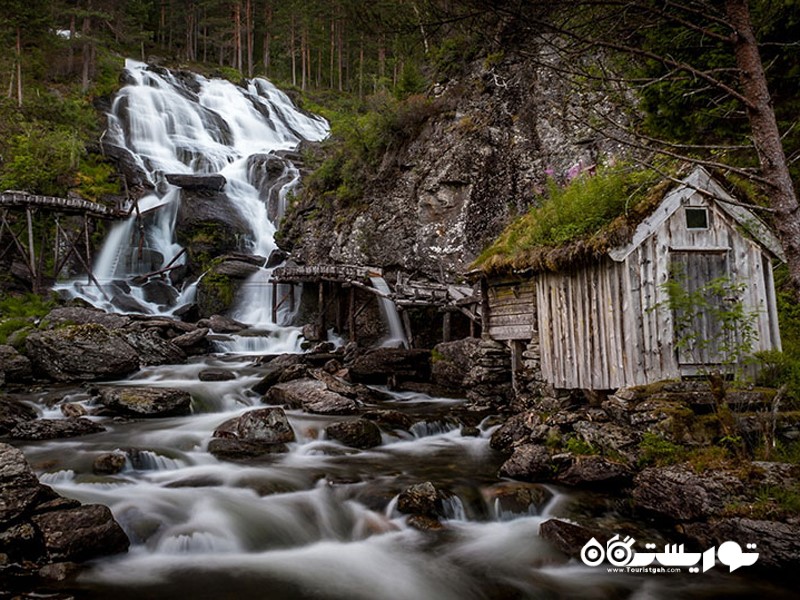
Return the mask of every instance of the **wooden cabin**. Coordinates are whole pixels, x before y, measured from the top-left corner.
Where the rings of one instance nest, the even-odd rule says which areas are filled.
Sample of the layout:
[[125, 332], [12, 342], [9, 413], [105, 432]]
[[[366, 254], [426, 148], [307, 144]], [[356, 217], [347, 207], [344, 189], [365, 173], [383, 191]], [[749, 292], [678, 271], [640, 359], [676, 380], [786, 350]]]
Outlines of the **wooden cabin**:
[[[681, 346], [665, 283], [677, 271], [682, 274], [681, 285], [691, 293], [718, 277], [745, 284], [741, 297], [745, 312], [754, 313], [754, 351], [781, 349], [773, 276], [773, 262], [783, 256], [777, 239], [756, 215], [736, 202], [703, 168], [698, 168], [671, 190], [637, 227], [629, 243], [592, 260], [554, 271], [532, 269], [513, 280], [485, 280], [484, 311], [488, 312], [488, 333], [494, 339], [520, 342], [538, 334], [543, 380], [557, 388], [605, 390], [694, 375], [721, 364], [721, 355], [714, 343], [691, 349]], [[699, 339], [713, 340], [721, 333], [717, 319], [700, 314], [692, 322]]]

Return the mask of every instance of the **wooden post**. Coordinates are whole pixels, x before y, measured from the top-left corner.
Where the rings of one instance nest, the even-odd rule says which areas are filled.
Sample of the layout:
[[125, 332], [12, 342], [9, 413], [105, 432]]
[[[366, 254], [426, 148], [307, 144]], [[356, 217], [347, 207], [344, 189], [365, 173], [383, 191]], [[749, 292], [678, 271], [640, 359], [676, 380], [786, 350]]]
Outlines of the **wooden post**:
[[349, 338], [352, 343], [357, 341], [356, 329], [355, 306], [356, 287], [350, 287], [349, 294], [348, 320]]
[[410, 317], [407, 310], [402, 310], [402, 321], [407, 340], [409, 345], [409, 349], [415, 347], [413, 334], [411, 326]]
[[337, 334], [341, 334], [344, 328], [344, 321], [342, 297], [343, 291], [340, 283], [335, 285], [335, 305], [336, 327]]
[[26, 206], [27, 227], [28, 239], [28, 256], [30, 265], [29, 269], [32, 277], [32, 283], [34, 292], [38, 292], [38, 276], [36, 268], [35, 251], [35, 246], [33, 234], [32, 215], [30, 206]]
[[91, 250], [90, 243], [89, 228], [89, 224], [88, 215], [84, 212], [84, 234], [85, 256], [86, 258], [85, 263], [87, 266], [87, 270], [90, 275], [90, 282], [92, 278], [93, 280], [93, 275], [91, 275], [92, 269]]
[[481, 288], [481, 300], [482, 338], [489, 339], [490, 321], [489, 294], [489, 286], [486, 277], [482, 277], [480, 282]]
[[58, 277], [61, 270], [59, 267], [59, 249], [60, 241], [59, 222], [59, 218], [57, 214], [55, 217], [55, 225], [54, 256], [53, 270], [54, 270], [53, 276], [56, 281], [58, 280]]
[[321, 340], [327, 339], [326, 303], [325, 302], [325, 281], [320, 279], [318, 290], [318, 333]]
[[451, 329], [452, 325], [451, 322], [452, 316], [451, 312], [445, 311], [443, 315], [443, 342], [447, 342], [451, 341]]
[[289, 292], [290, 312], [294, 314], [295, 306], [295, 283], [289, 283]]
[[58, 224], [57, 228], [61, 230], [62, 235], [69, 244], [74, 251], [76, 256], [86, 270], [87, 270], [89, 282], [95, 284], [105, 299], [110, 300], [102, 288], [100, 284], [96, 279], [93, 274], [90, 267], [84, 260], [80, 253], [75, 247], [73, 243], [66, 234], [60, 227]]
[[474, 338], [476, 334], [476, 323], [474, 318], [469, 318], [470, 336]]
[[277, 296], [278, 292], [278, 285], [276, 282], [272, 282], [272, 302], [271, 319], [273, 324], [277, 324], [278, 302]]

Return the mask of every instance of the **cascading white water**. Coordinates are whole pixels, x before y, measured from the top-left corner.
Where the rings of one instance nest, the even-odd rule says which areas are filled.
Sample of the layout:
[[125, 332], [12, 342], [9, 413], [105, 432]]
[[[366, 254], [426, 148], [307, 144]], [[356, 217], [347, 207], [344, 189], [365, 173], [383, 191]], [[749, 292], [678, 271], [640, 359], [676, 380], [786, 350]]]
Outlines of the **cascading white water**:
[[382, 277], [374, 276], [370, 278], [373, 287], [385, 295], [379, 296], [381, 311], [389, 326], [389, 337], [383, 343], [384, 346], [395, 346], [399, 344], [407, 348], [409, 344], [403, 328], [397, 308], [393, 301], [388, 297], [391, 293], [387, 283]]
[[[207, 79], [200, 76], [177, 76], [163, 69], [153, 70], [140, 62], [128, 60], [126, 64], [127, 85], [117, 94], [109, 114], [104, 143], [125, 148], [156, 190], [138, 201], [140, 214], [155, 208], [154, 218], [148, 220], [144, 240], [137, 235], [135, 215], [114, 226], [95, 262], [94, 274], [102, 289], [83, 278], [61, 283], [55, 288], [111, 311], [135, 311], [156, 314], [170, 314], [175, 308], [192, 300], [194, 285], [185, 285], [174, 303], [167, 305], [149, 302], [141, 291], [127, 281], [133, 276], [184, 262], [174, 231], [180, 189], [166, 182], [164, 174], [222, 174], [227, 180], [225, 193], [251, 229], [245, 250], [267, 258], [274, 249], [275, 224], [270, 220], [265, 200], [271, 187], [281, 185], [278, 218], [284, 209], [287, 194], [299, 181], [298, 170], [289, 164], [277, 183], [254, 172], [248, 162], [251, 157], [293, 149], [303, 140], [321, 140], [329, 134], [328, 124], [322, 119], [297, 110], [288, 97], [265, 79], [253, 79], [244, 88], [220, 79]], [[245, 293], [235, 314], [246, 323], [261, 325], [267, 323], [271, 314], [270, 297], [266, 294], [256, 299]], [[264, 290], [269, 272], [262, 271], [244, 288]]]

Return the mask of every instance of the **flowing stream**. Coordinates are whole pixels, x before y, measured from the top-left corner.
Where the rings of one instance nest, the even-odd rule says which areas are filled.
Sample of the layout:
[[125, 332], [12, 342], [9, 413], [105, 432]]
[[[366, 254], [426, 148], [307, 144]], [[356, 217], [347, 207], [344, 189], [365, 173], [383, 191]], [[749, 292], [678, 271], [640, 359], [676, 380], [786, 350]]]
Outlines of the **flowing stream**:
[[[540, 523], [553, 516], [572, 514], [583, 500], [554, 487], [499, 480], [496, 473], [503, 458], [489, 448], [489, 437], [496, 423], [482, 422], [477, 436], [464, 436], [451, 413], [462, 401], [398, 392], [375, 408], [400, 410], [416, 423], [407, 431], [383, 431], [382, 446], [360, 451], [325, 438], [324, 426], [350, 417], [329, 417], [286, 411], [297, 438], [287, 453], [238, 463], [220, 461], [206, 451], [213, 432], [220, 424], [261, 404], [261, 398], [250, 390], [264, 370], [247, 354], [295, 351], [298, 333], [295, 329], [274, 327], [278, 333], [246, 348], [234, 343], [221, 354], [194, 358], [185, 365], [150, 367], [117, 384], [178, 387], [192, 393], [191, 416], [133, 421], [96, 417], [108, 431], [78, 438], [22, 444], [22, 449], [42, 480], [65, 496], [108, 505], [132, 541], [129, 553], [96, 561], [66, 588], [81, 598], [303, 599], [475, 600], [509, 598], [730, 598], [743, 589], [770, 598], [778, 597], [768, 584], [722, 574], [718, 569], [703, 575], [623, 575], [565, 560], [538, 536]], [[150, 248], [162, 256], [162, 265], [177, 253], [173, 232], [177, 188], [163, 184], [161, 173], [224, 173], [241, 212], [253, 226], [249, 250], [268, 257], [274, 231], [263, 203], [264, 186], [278, 186], [283, 198], [297, 181], [297, 170], [288, 165], [282, 182], [261, 181], [245, 167], [248, 155], [295, 146], [300, 139], [319, 139], [328, 133], [325, 123], [294, 110], [286, 98], [266, 81], [256, 79], [245, 91], [226, 82], [195, 79], [192, 90], [169, 74], [148, 72], [142, 64], [128, 64], [129, 83], [116, 100], [108, 134], [131, 151], [160, 191], [142, 200], [140, 209], [164, 205], [148, 235]], [[397, 509], [397, 495], [409, 485], [429, 481], [446, 492], [442, 531], [417, 531]], [[116, 225], [96, 262], [98, 276], [106, 284], [135, 270], [128, 263], [133, 220]], [[266, 287], [253, 280], [235, 315], [249, 323], [264, 323], [270, 310]], [[129, 456], [125, 469], [117, 475], [93, 475], [94, 458], [117, 449]], [[110, 309], [115, 307], [96, 288], [74, 281], [63, 284], [73, 294]], [[207, 367], [234, 373], [231, 381], [200, 382], [198, 374]], [[45, 417], [60, 418], [58, 410], [45, 405], [43, 392], [31, 399]], [[592, 501], [605, 521], [615, 519], [613, 507], [597, 497]], [[88, 402], [88, 394], [77, 387], [66, 394], [66, 401]], [[171, 312], [137, 297], [148, 312]], [[392, 320], [392, 337], [404, 340], [399, 320]]]

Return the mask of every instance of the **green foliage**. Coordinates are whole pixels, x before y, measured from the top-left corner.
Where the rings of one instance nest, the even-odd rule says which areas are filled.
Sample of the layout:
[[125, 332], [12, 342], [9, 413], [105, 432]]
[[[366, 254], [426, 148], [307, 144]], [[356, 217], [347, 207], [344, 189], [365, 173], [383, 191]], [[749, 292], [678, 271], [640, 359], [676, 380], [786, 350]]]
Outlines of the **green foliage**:
[[84, 198], [96, 202], [103, 196], [121, 194], [120, 183], [116, 176], [116, 170], [112, 165], [102, 160], [98, 155], [91, 154], [81, 164], [76, 176], [77, 182], [77, 193]]
[[600, 169], [595, 175], [584, 174], [574, 179], [565, 187], [560, 187], [551, 179], [546, 197], [527, 213], [509, 225], [499, 238], [480, 255], [476, 262], [478, 266], [511, 258], [528, 250], [544, 247], [556, 247], [596, 234], [616, 218], [633, 210], [644, 200], [661, 177], [652, 170], [634, 170], [624, 164]]
[[[703, 363], [699, 358], [705, 351], [711, 351], [720, 360], [720, 368], [723, 374], [741, 377], [746, 359], [750, 357], [757, 337], [755, 323], [758, 316], [757, 311], [746, 310], [742, 297], [747, 284], [732, 281], [729, 277], [718, 277], [694, 290], [689, 290], [686, 274], [673, 269], [670, 278], [660, 286], [668, 294], [667, 307], [672, 311], [676, 336], [676, 348], [698, 357], [697, 363]], [[711, 340], [697, 323], [714, 321], [717, 325], [720, 334]]]
[[467, 69], [470, 61], [474, 60], [482, 47], [476, 36], [465, 34], [454, 34], [443, 39], [441, 43], [432, 49], [431, 60], [436, 76], [440, 79], [448, 79], [460, 77]]
[[33, 323], [50, 312], [56, 305], [54, 298], [45, 298], [37, 294], [29, 293], [21, 296], [7, 296], [0, 300], [0, 344], [7, 344], [12, 337], [17, 337], [16, 344], [24, 340], [24, 336], [13, 336], [16, 332], [32, 327]]
[[765, 517], [771, 516], [774, 518], [780, 515], [784, 516], [800, 514], [800, 486], [795, 484], [786, 486], [772, 485], [763, 485], [756, 490], [755, 496], [756, 500], [751, 508], [756, 513]]
[[644, 432], [639, 447], [640, 454], [639, 463], [639, 467], [652, 465], [663, 466], [679, 463], [686, 458], [686, 452], [683, 447], [668, 440], [654, 433]]
[[563, 445], [565, 450], [577, 455], [594, 455], [600, 452], [591, 444], [583, 439], [576, 436], [569, 436], [564, 439]]

